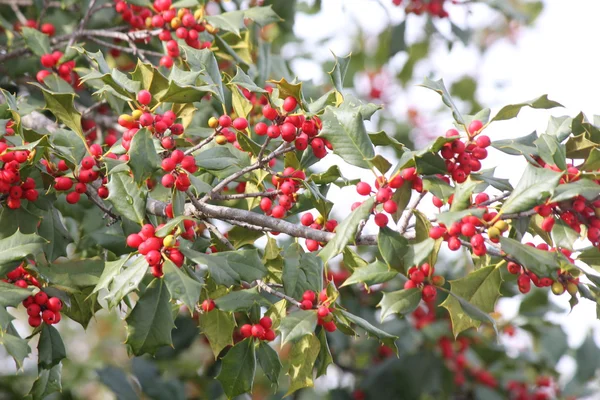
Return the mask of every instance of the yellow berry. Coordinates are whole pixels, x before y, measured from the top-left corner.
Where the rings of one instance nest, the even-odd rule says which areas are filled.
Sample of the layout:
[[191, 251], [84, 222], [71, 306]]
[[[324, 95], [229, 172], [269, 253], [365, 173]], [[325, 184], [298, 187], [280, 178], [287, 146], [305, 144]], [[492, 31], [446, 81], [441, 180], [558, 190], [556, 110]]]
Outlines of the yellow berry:
[[216, 143], [220, 145], [223, 145], [227, 143], [228, 142], [226, 137], [223, 135], [217, 135], [215, 138]]
[[576, 284], [572, 282], [569, 282], [566, 289], [570, 295], [575, 296], [578, 292], [578, 288]]
[[209, 24], [206, 24], [205, 26], [206, 30], [209, 34], [213, 34], [217, 32], [217, 28]]
[[141, 116], [144, 113], [140, 110], [134, 110], [131, 115], [134, 120], [138, 120]]
[[125, 114], [123, 114], [119, 116], [119, 120], [120, 119], [127, 122], [133, 122], [135, 121], [133, 117], [131, 115]]
[[176, 29], [180, 27], [181, 27], [182, 24], [181, 19], [177, 18], [173, 18], [170, 23], [171, 27], [171, 28]]
[[153, 25], [152, 26], [152, 21], [151, 17], [149, 17], [145, 19], [145, 24], [146, 28], [151, 29]]
[[315, 220], [315, 223], [320, 224], [318, 225], [323, 225], [324, 221], [324, 220], [323, 216], [319, 215]]
[[436, 286], [443, 286], [445, 283], [445, 279], [443, 276], [439, 275], [437, 276], [433, 276], [432, 281], [432, 283]]
[[551, 288], [552, 292], [556, 295], [560, 295], [564, 293], [565, 289], [562, 283], [558, 282], [554, 282], [551, 286]]
[[204, 9], [202, 8], [198, 8], [194, 13], [194, 18], [199, 21], [204, 18]]
[[170, 248], [174, 246], [176, 242], [175, 237], [172, 235], [167, 235], [163, 240], [163, 246], [167, 248]]
[[493, 226], [502, 232], [506, 231], [509, 227], [509, 226], [506, 222], [502, 220], [498, 220]]
[[178, 10], [177, 14], [177, 18], [181, 19], [187, 12], [187, 9], [183, 8], [182, 8]]
[[492, 239], [500, 237], [501, 233], [499, 229], [494, 226], [488, 229], [488, 235], [490, 239]]
[[218, 119], [215, 117], [210, 117], [208, 121], [208, 126], [211, 128], [216, 128], [218, 125]]

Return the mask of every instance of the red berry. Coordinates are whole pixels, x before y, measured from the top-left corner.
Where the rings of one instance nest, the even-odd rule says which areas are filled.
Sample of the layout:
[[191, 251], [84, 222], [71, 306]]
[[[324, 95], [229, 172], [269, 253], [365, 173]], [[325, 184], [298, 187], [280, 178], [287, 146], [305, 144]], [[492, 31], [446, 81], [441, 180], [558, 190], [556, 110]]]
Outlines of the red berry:
[[232, 124], [235, 129], [241, 131], [245, 130], [248, 126], [248, 121], [244, 118], [239, 117], [235, 119]]
[[138, 92], [137, 97], [138, 102], [143, 105], [149, 105], [152, 99], [152, 97], [151, 93], [147, 90], [142, 90]]
[[269, 120], [274, 120], [277, 116], [278, 115], [277, 110], [274, 109], [269, 105], [268, 104], [264, 106], [262, 112], [264, 117]]
[[45, 23], [41, 25], [40, 31], [43, 33], [49, 36], [54, 36], [56, 30], [53, 24], [49, 23]]
[[267, 341], [273, 341], [276, 337], [276, 335], [274, 331], [270, 329], [267, 329], [264, 335], [264, 340]]
[[303, 293], [303, 300], [307, 300], [313, 302], [316, 300], [316, 294], [314, 291], [308, 290]]
[[49, 324], [53, 324], [56, 322], [55, 313], [52, 311], [50, 310], [46, 310], [42, 312], [42, 318], [45, 323], [51, 325]]
[[387, 212], [391, 214], [394, 214], [398, 209], [397, 203], [396, 202], [392, 200], [387, 200], [383, 205], [383, 209]]
[[310, 226], [314, 222], [314, 218], [312, 214], [310, 213], [306, 213], [301, 216], [301, 221], [302, 225], [306, 226]]
[[311, 252], [314, 252], [318, 250], [319, 248], [319, 242], [318, 242], [315, 240], [310, 239], [306, 239], [306, 242], [305, 242], [307, 250]]
[[267, 134], [268, 127], [264, 122], [260, 122], [255, 125], [255, 133], [260, 136], [263, 136]]
[[542, 230], [546, 231], [547, 232], [551, 232], [554, 225], [555, 221], [553, 216], [548, 216], [542, 221], [541, 226]]
[[477, 137], [476, 142], [477, 146], [481, 148], [485, 148], [491, 145], [491, 141], [489, 137], [485, 135], [481, 135]]
[[483, 126], [483, 123], [479, 120], [474, 120], [469, 124], [468, 129], [468, 131], [470, 135], [473, 135], [481, 130]]
[[376, 214], [374, 219], [377, 226], [382, 227], [388, 226], [387, 225], [389, 221], [388, 216], [382, 213], [377, 213], [379, 214]]
[[320, 318], [324, 318], [327, 317], [330, 313], [330, 311], [328, 307], [324, 306], [319, 306], [317, 312], [317, 313]]
[[34, 295], [34, 300], [36, 304], [41, 305], [39, 306], [45, 305], [48, 300], [48, 296], [45, 292], [41, 291]]
[[40, 61], [42, 65], [43, 66], [47, 68], [51, 68], [55, 66], [57, 62], [53, 56], [52, 54], [45, 54], [41, 56]]
[[212, 311], [215, 307], [215, 302], [211, 299], [207, 299], [202, 302], [201, 307], [204, 312], [208, 312]]
[[248, 338], [248, 337], [252, 336], [252, 325], [249, 324], [245, 324], [241, 326], [240, 331], [240, 332], [244, 338]]
[[160, 65], [166, 67], [164, 68], [170, 69], [173, 65], [173, 59], [169, 56], [163, 56], [160, 60]]
[[284, 217], [286, 212], [285, 208], [283, 206], [279, 205], [272, 208], [272, 217], [280, 219]]
[[313, 305], [313, 302], [309, 300], [304, 300], [302, 301], [301, 302], [301, 308], [305, 310], [307, 310], [312, 309]]
[[266, 316], [265, 316], [261, 318], [259, 322], [261, 326], [267, 330], [271, 328], [272, 326], [272, 320], [270, 317]]
[[35, 303], [34, 304], [30, 304], [27, 308], [27, 312], [28, 316], [32, 317], [35, 316], [39, 316], [41, 309], [40, 305], [39, 305]]
[[371, 187], [368, 183], [364, 182], [360, 182], [356, 185], [356, 189], [358, 193], [359, 194], [365, 196], [370, 194], [371, 192]]
[[427, 285], [423, 288], [422, 295], [422, 300], [429, 303], [434, 301], [437, 295], [437, 290], [435, 286], [431, 285]]
[[219, 125], [224, 128], [230, 127], [232, 123], [231, 117], [230, 117], [227, 115], [222, 115], [218, 120]]
[[45, 78], [52, 74], [51, 73], [51, 72], [47, 70], [40, 70], [36, 75], [36, 79], [40, 84], [44, 83]]
[[337, 328], [334, 321], [333, 320], [328, 322], [327, 322], [323, 324], [323, 326], [327, 332], [334, 332]]
[[256, 338], [261, 339], [263, 338], [265, 333], [265, 329], [259, 324], [255, 324], [257, 325], [253, 325], [251, 329], [252, 336]]
[[48, 299], [46, 306], [49, 309], [54, 312], [57, 312], [61, 310], [63, 305], [62, 306], [62, 302], [59, 298], [55, 297], [52, 297]]
[[423, 272], [421, 270], [417, 270], [410, 274], [410, 280], [414, 282], [417, 285], [421, 283], [425, 280], [425, 276]]
[[155, 250], [150, 250], [145, 256], [145, 258], [149, 265], [152, 266], [159, 264], [161, 260], [161, 255], [159, 251]]
[[39, 316], [30, 316], [28, 320], [29, 325], [34, 328], [40, 326], [42, 322], [42, 318], [38, 315]]
[[292, 111], [296, 108], [297, 104], [297, 100], [293, 97], [289, 96], [284, 100], [283, 107], [283, 108], [286, 112], [290, 112]]

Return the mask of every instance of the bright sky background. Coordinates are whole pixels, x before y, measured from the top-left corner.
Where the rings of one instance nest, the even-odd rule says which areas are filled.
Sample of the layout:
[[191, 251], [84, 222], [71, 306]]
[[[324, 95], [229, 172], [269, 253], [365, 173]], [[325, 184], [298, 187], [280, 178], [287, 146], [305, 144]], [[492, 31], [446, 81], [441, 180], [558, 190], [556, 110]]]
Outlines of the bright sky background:
[[[550, 115], [565, 115], [574, 116], [581, 110], [591, 119], [594, 113], [600, 114], [598, 99], [600, 84], [598, 64], [594, 62], [594, 38], [600, 37], [600, 24], [596, 21], [600, 11], [600, 2], [588, 0], [548, 0], [542, 14], [533, 27], [522, 29], [515, 44], [505, 40], [496, 42], [482, 59], [474, 48], [457, 43], [450, 52], [442, 45], [429, 56], [429, 66], [416, 67], [414, 77], [418, 83], [432, 70], [438, 73], [433, 77], [451, 81], [464, 75], [473, 75], [480, 82], [477, 93], [480, 103], [492, 109], [492, 114], [505, 105], [529, 100], [544, 94], [566, 106], [549, 111], [524, 109], [516, 120], [491, 124], [486, 133], [494, 140], [523, 136], [533, 131], [544, 132]], [[391, 5], [391, 0], [372, 1], [358, 0], [324, 0], [322, 12], [316, 15], [298, 15], [294, 31], [303, 41], [303, 48], [312, 50], [318, 60], [332, 59], [329, 49], [339, 56], [349, 54], [358, 24], [366, 32], [374, 36], [380, 32], [388, 17], [380, 4], [386, 4], [393, 21], [401, 21], [404, 13]], [[451, 125], [451, 115], [436, 113], [442, 103], [438, 95], [424, 88], [412, 86], [405, 89], [397, 87], [398, 97], [388, 108], [404, 120], [408, 106], [415, 106], [427, 120], [426, 125], [430, 135], [443, 134]], [[565, 313], [549, 317], [554, 321], [560, 322], [568, 334], [570, 346], [578, 346], [584, 339], [590, 328], [594, 329], [596, 341], [600, 344], [600, 322], [596, 318], [595, 304], [583, 299], [569, 315], [568, 295], [550, 297], [565, 309]], [[497, 166], [496, 174], [516, 184], [525, 165], [524, 160], [491, 150], [482, 168]], [[450, 9], [451, 18], [462, 26], [466, 20], [474, 28], [487, 23], [488, 18], [497, 18], [497, 14], [486, 7], [474, 6], [472, 14], [467, 16], [459, 6]], [[316, 64], [297, 58], [292, 63], [296, 75], [302, 80], [313, 80], [319, 84], [329, 79]], [[353, 202], [358, 200], [355, 192], [351, 188], [333, 192], [331, 197], [336, 203], [334, 210], [340, 218]], [[498, 307], [508, 318], [517, 312], [518, 299], [503, 299]], [[420, 34], [419, 20], [414, 16], [409, 20], [408, 43], [413, 42]], [[372, 183], [373, 177], [357, 169], [344, 166], [343, 171], [348, 178], [363, 177]], [[566, 357], [557, 367], [568, 376], [573, 372], [574, 362]], [[397, 55], [391, 65], [401, 68], [405, 55]], [[298, 48], [290, 45], [285, 51], [293, 55]], [[324, 37], [331, 39], [322, 44]]]

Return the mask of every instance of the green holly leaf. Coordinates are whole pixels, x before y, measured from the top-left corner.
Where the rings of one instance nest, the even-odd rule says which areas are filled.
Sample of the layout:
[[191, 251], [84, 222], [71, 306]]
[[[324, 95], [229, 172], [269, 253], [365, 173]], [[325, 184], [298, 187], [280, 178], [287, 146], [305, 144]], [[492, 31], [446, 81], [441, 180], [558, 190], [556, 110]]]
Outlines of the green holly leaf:
[[171, 79], [168, 85], [167, 89], [161, 93], [157, 100], [162, 102], [177, 103], [187, 103], [200, 102], [208, 93], [215, 93], [213, 86], [209, 85], [198, 86], [194, 85], [181, 85]]
[[219, 284], [227, 286], [232, 286], [241, 283], [242, 281], [251, 282], [261, 279], [266, 276], [268, 272], [256, 249], [248, 250], [238, 250], [234, 252], [223, 252], [209, 255], [192, 250], [182, 246], [180, 249], [185, 256], [197, 264], [206, 265], [211, 277]]
[[251, 92], [258, 93], [267, 93], [267, 91], [256, 84], [239, 66], [236, 66], [236, 73], [229, 83], [229, 84], [239, 86], [245, 88]]
[[322, 288], [323, 266], [323, 261], [312, 253], [305, 253], [301, 246], [296, 243], [288, 247], [283, 256], [284, 265], [283, 267], [282, 278], [285, 294], [293, 298], [301, 298], [303, 293], [308, 290], [320, 292]]
[[127, 262], [128, 258], [124, 257], [117, 260], [105, 263], [101, 274], [92, 293], [93, 294], [103, 289], [108, 290], [110, 285], [115, 277], [120, 273], [125, 263]]
[[145, 63], [138, 59], [138, 62], [134, 71], [131, 75], [132, 80], [140, 83], [140, 89], [145, 89], [151, 92], [153, 96], [150, 105], [152, 108], [158, 103], [157, 99], [167, 90], [169, 84], [169, 80], [161, 74], [159, 70], [151, 64]]
[[398, 337], [390, 334], [374, 326], [370, 323], [362, 318], [359, 317], [344, 310], [340, 310], [341, 314], [345, 317], [350, 321], [355, 324], [361, 328], [366, 332], [369, 337], [375, 338], [385, 345], [393, 349], [397, 352], [397, 347], [395, 343]]
[[231, 399], [236, 396], [252, 391], [256, 367], [256, 358], [254, 342], [252, 338], [247, 338], [233, 346], [222, 359], [221, 369], [216, 379], [220, 381], [227, 398]]
[[34, 233], [30, 234], [23, 234], [19, 229], [15, 233], [10, 236], [0, 240], [0, 268], [1, 273], [3, 274], [15, 268], [15, 266], [8, 266], [9, 269], [5, 271], [4, 266], [16, 261], [21, 261], [29, 255], [34, 255], [38, 254], [43, 250], [43, 246], [47, 243], [45, 239]]
[[49, 90], [38, 84], [34, 83], [34, 85], [41, 89], [46, 103], [45, 108], [54, 114], [58, 119], [61, 122], [77, 134], [80, 139], [87, 145], [86, 139], [81, 124], [81, 114], [76, 109], [74, 105], [75, 93], [57, 93]]
[[290, 378], [290, 383], [287, 393], [282, 397], [286, 397], [300, 389], [314, 386], [313, 377], [313, 369], [318, 355], [320, 351], [320, 341], [315, 335], [309, 334], [302, 337], [298, 342], [294, 343], [289, 356], [290, 364], [288, 371]]
[[174, 320], [170, 300], [170, 294], [163, 279], [154, 279], [148, 286], [129, 315], [126, 319], [128, 333], [126, 343], [133, 354], [138, 355], [146, 353], [154, 354], [160, 347], [172, 345], [172, 341], [171, 332], [174, 326]]
[[255, 305], [270, 307], [272, 304], [268, 301], [258, 292], [258, 287], [243, 290], [233, 291], [215, 300], [216, 305], [220, 310], [232, 312], [243, 311], [248, 311]]
[[548, 164], [557, 166], [559, 168], [563, 171], [567, 169], [566, 158], [566, 151], [564, 146], [560, 144], [557, 138], [554, 136], [546, 134], [541, 134], [537, 140], [533, 143], [537, 146], [539, 156]]
[[272, 5], [265, 6], [251, 7], [243, 11], [244, 13], [244, 18], [253, 21], [260, 26], [264, 26], [276, 22], [284, 21], [272, 8]]
[[422, 297], [420, 289], [405, 289], [392, 292], [383, 293], [383, 297], [378, 305], [381, 309], [381, 320], [383, 321], [388, 315], [397, 314], [405, 315], [414, 311], [418, 306]]
[[455, 185], [454, 197], [449, 211], [456, 212], [461, 211], [466, 209], [471, 206], [471, 197], [475, 189], [479, 183], [470, 177], [464, 182]]
[[338, 254], [340, 254], [349, 243], [353, 243], [360, 223], [362, 220], [366, 220], [370, 216], [372, 208], [374, 204], [374, 198], [371, 197], [366, 200], [336, 227], [336, 235], [318, 254], [325, 263], [330, 259]]
[[213, 309], [212, 311], [203, 313], [199, 315], [199, 324], [201, 331], [207, 338], [216, 359], [222, 350], [226, 347], [233, 344], [233, 335], [236, 324], [232, 313], [225, 312], [219, 309]]
[[219, 101], [223, 102], [225, 98], [221, 74], [214, 53], [209, 49], [198, 50], [188, 46], [182, 45], [180, 47], [185, 55], [185, 59], [191, 70], [203, 71], [200, 76], [204, 82], [213, 87], [214, 93]]
[[407, 251], [408, 241], [396, 231], [386, 227], [380, 228], [378, 236], [378, 248], [383, 258], [389, 267], [390, 268], [394, 268], [402, 270], [402, 260]]
[[573, 251], [573, 246], [575, 241], [580, 237], [579, 233], [578, 233], [565, 223], [562, 219], [558, 219], [554, 225], [551, 232], [551, 236], [556, 247], [566, 248]]
[[564, 107], [559, 103], [548, 99], [547, 95], [543, 95], [533, 100], [521, 103], [504, 106], [493, 118], [490, 122], [506, 120], [514, 118], [519, 114], [520, 110], [524, 107], [529, 107], [535, 109], [549, 109], [557, 107]]
[[500, 211], [502, 214], [516, 213], [529, 210], [543, 202], [552, 195], [559, 182], [562, 174], [543, 168], [538, 168], [528, 164], [517, 186], [503, 205]]
[[200, 298], [203, 285], [196, 279], [187, 274], [183, 268], [179, 268], [171, 261], [167, 259], [163, 264], [164, 280], [166, 284], [172, 300], [180, 300], [188, 309], [192, 314]]
[[317, 315], [315, 310], [299, 310], [289, 314], [288, 316], [282, 319], [279, 328], [282, 335], [282, 345], [286, 343], [300, 338], [308, 334], [312, 334], [315, 329], [317, 321]]
[[4, 346], [7, 352], [14, 360], [19, 371], [23, 366], [24, 359], [30, 354], [31, 350], [26, 339], [24, 339], [17, 335], [13, 335], [8, 333], [6, 333], [0, 336], [0, 345]]
[[523, 244], [518, 241], [509, 238], [501, 237], [500, 241], [502, 249], [505, 253], [513, 258], [517, 259], [519, 263], [540, 277], [546, 277], [550, 276], [560, 264], [557, 254], [532, 247]]
[[0, 307], [4, 308], [9, 307], [16, 307], [24, 300], [32, 294], [32, 289], [22, 288], [18, 287], [12, 284], [0, 281]]
[[[148, 269], [148, 264], [144, 257], [138, 257], [134, 262], [123, 271], [116, 271], [116, 275], [110, 280], [110, 284], [108, 287], [108, 294], [103, 298], [107, 301], [109, 308], [112, 308], [119, 304], [124, 297], [131, 292], [137, 289], [141, 281], [145, 275]], [[101, 282], [105, 283], [100, 280], [98, 285], [96, 287], [97, 290]]]
[[600, 185], [590, 179], [581, 179], [577, 181], [559, 185], [554, 191], [554, 194], [550, 201], [553, 202], [559, 202], [572, 199], [578, 196], [582, 196], [588, 200], [592, 201], [596, 199], [600, 190]]
[[346, 162], [361, 168], [370, 169], [369, 161], [375, 157], [374, 147], [367, 133], [363, 120], [363, 116], [360, 112], [344, 103], [340, 108], [327, 107], [321, 118], [323, 125], [320, 136], [330, 141], [333, 147], [333, 152], [338, 155]]
[[536, 154], [537, 150], [534, 144], [538, 137], [535, 131], [531, 133], [531, 134], [513, 139], [500, 140], [492, 142], [492, 147], [505, 153], [511, 155], [524, 156], [528, 161], [534, 165], [538, 163], [532, 158], [531, 154]]
[[334, 66], [332, 70], [327, 74], [329, 74], [334, 87], [338, 93], [342, 94], [344, 84], [344, 80], [348, 70], [350, 64], [350, 60], [351, 54], [349, 54], [345, 57], [338, 57], [333, 53], [334, 59]]
[[62, 392], [61, 377], [62, 369], [62, 365], [58, 364], [50, 369], [42, 369], [39, 373], [37, 378], [34, 383], [29, 395], [31, 395], [33, 400], [40, 400], [48, 398], [49, 395]]
[[319, 353], [315, 362], [315, 368], [317, 371], [317, 378], [321, 376], [326, 375], [328, 366], [334, 363], [329, 346], [327, 339], [326, 329], [322, 328], [318, 330], [317, 336], [320, 342], [320, 349]]
[[277, 352], [273, 348], [263, 341], [259, 341], [257, 352], [257, 356], [258, 362], [261, 368], [273, 386], [278, 387], [279, 377], [282, 366]]
[[500, 287], [502, 280], [500, 269], [495, 266], [488, 266], [475, 271], [462, 278], [450, 281], [451, 287], [450, 293], [456, 296], [448, 296], [441, 306], [447, 309], [450, 314], [453, 332], [455, 337], [461, 332], [471, 327], [478, 327], [481, 320], [492, 321], [488, 314], [493, 312], [495, 304], [500, 295]]
[[442, 223], [447, 226], [449, 226], [453, 223], [459, 221], [466, 216], [475, 216], [481, 218], [486, 211], [485, 209], [472, 208], [474, 209], [468, 209], [461, 211], [453, 212], [447, 211], [449, 212], [443, 212], [437, 215], [437, 222]]
[[153, 138], [151, 132], [144, 128], [138, 131], [132, 139], [130, 149], [128, 153], [130, 158], [129, 159], [128, 164], [133, 174], [134, 179], [138, 186], [142, 186], [148, 178], [152, 177], [153, 173], [160, 168], [161, 161], [156, 151]]
[[107, 187], [109, 191], [109, 195], [107, 199], [122, 216], [143, 226], [145, 220], [146, 212], [146, 200], [148, 191], [145, 185], [140, 187], [128, 173], [124, 172], [108, 174], [110, 178]]
[[93, 288], [90, 287], [78, 293], [73, 293], [69, 295], [69, 303], [61, 312], [72, 320], [81, 324], [84, 329], [86, 329], [90, 321], [101, 307], [97, 300], [98, 294], [91, 294]]
[[449, 93], [445, 87], [443, 80], [433, 81], [426, 77], [424, 82], [421, 86], [432, 90], [438, 93], [442, 97], [442, 101], [451, 109], [453, 117], [456, 122], [464, 126], [466, 125], [465, 121], [463, 117], [455, 104], [452, 99]]
[[41, 368], [46, 369], [50, 369], [60, 363], [62, 359], [66, 358], [66, 352], [64, 344], [60, 334], [54, 326], [43, 323], [42, 325], [41, 332], [38, 344], [38, 363]]
[[59, 212], [56, 208], [52, 208], [44, 213], [38, 228], [38, 233], [49, 242], [44, 247], [44, 252], [48, 261], [53, 261], [60, 257], [67, 255], [67, 245], [72, 242], [70, 235], [64, 225]]
[[50, 54], [52, 52], [50, 44], [50, 40], [49, 36], [36, 29], [27, 27], [21, 27], [21, 34], [27, 46], [36, 56], [40, 57], [46, 54]]
[[356, 268], [350, 277], [345, 280], [345, 282], [340, 286], [343, 287], [359, 283], [363, 283], [365, 286], [369, 286], [386, 282], [396, 277], [399, 273], [395, 270], [390, 268], [386, 263], [377, 260], [363, 267]]
[[70, 293], [74, 293], [79, 292], [83, 289], [90, 287], [96, 286], [105, 266], [105, 261], [96, 258], [83, 260], [58, 262], [48, 265], [38, 264], [37, 268], [43, 279], [51, 283], [55, 287]]

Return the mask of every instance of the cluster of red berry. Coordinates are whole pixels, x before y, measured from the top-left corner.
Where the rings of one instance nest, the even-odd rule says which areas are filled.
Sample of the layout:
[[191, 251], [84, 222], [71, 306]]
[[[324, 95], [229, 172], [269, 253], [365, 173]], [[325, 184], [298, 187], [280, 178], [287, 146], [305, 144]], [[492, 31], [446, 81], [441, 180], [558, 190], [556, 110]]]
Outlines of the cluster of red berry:
[[180, 123], [176, 123], [177, 116], [173, 111], [169, 110], [162, 114], [153, 114], [148, 107], [152, 101], [152, 96], [150, 92], [146, 90], [141, 90], [137, 95], [137, 100], [139, 107], [130, 114], [121, 114], [118, 119], [118, 124], [127, 129], [123, 134], [122, 146], [129, 151], [131, 141], [140, 128], [145, 128], [152, 132], [154, 136], [160, 139], [162, 147], [166, 149], [172, 149], [176, 146], [174, 136], [181, 136], [184, 132], [184, 126]]
[[[296, 170], [292, 167], [288, 167], [279, 175], [272, 175], [271, 181], [276, 189], [272, 191], [273, 195], [268, 197], [263, 197], [260, 202], [260, 208], [265, 214], [279, 219], [284, 218], [288, 210], [289, 210], [293, 207], [297, 200], [296, 192], [300, 189], [300, 184], [306, 177], [304, 171], [300, 170]], [[277, 196], [277, 201], [278, 205], [273, 206], [273, 202], [272, 197], [274, 197]]]
[[[422, 182], [421, 178], [417, 176], [415, 167], [411, 167], [403, 170], [393, 176], [389, 180], [383, 176], [379, 176], [375, 181], [376, 192], [374, 192], [369, 184], [365, 182], [361, 182], [357, 183], [356, 188], [358, 194], [364, 196], [369, 196], [375, 193], [375, 200], [377, 204], [382, 204], [382, 210], [390, 214], [394, 214], [398, 208], [397, 203], [392, 198], [396, 189], [400, 188], [407, 180], [418, 192], [422, 191]], [[387, 215], [382, 212], [375, 212], [374, 222], [380, 227], [384, 227], [388, 225], [389, 219]], [[353, 210], [360, 206], [362, 202], [355, 202], [351, 208]]]
[[459, 132], [455, 129], [451, 129], [446, 132], [446, 138], [457, 138], [453, 141], [445, 144], [440, 151], [440, 155], [445, 159], [447, 170], [456, 183], [462, 183], [467, 179], [471, 172], [475, 172], [481, 170], [481, 160], [484, 160], [488, 154], [486, 148], [492, 143], [488, 136], [479, 134], [483, 127], [483, 123], [478, 120], [473, 120], [468, 127], [468, 139], [465, 141], [461, 141]]
[[240, 333], [244, 338], [253, 337], [260, 340], [268, 341], [272, 341], [276, 338], [276, 334], [272, 327], [272, 320], [269, 316], [265, 316], [260, 319], [258, 324], [245, 324], [240, 327]]
[[204, 10], [200, 9], [193, 13], [187, 8], [174, 9], [171, 0], [155, 0], [152, 8], [132, 4], [128, 5], [125, 1], [119, 0], [115, 3], [115, 9], [130, 26], [135, 29], [148, 29], [153, 28], [162, 29], [159, 35], [160, 40], [166, 42], [167, 54], [160, 59], [160, 65], [170, 69], [173, 65], [175, 58], [180, 56], [179, 43], [171, 37], [174, 30], [177, 38], [184, 40], [187, 45], [193, 48], [199, 49], [211, 47], [212, 41], [202, 41], [199, 34], [203, 32], [215, 33], [215, 29], [204, 21]]
[[[408, 0], [404, 10], [408, 14], [413, 14], [417, 15], [428, 14], [435, 17], [444, 18], [448, 18], [448, 12], [444, 9], [445, 1], [447, 0], [432, 0], [428, 1], [420, 0]], [[394, 5], [399, 6], [403, 4], [403, 0], [392, 0]]]
[[[334, 232], [338, 224], [338, 221], [334, 219], [324, 220], [323, 216], [318, 215], [315, 219], [312, 213], [306, 213], [302, 215], [300, 220], [302, 225], [307, 226], [313, 229], [320, 230], [324, 230], [328, 232]], [[315, 240], [310, 239], [306, 239], [305, 243], [308, 250], [312, 252], [317, 251], [321, 247], [325, 246], [326, 243], [321, 243]]]
[[85, 156], [82, 160], [77, 170], [73, 171], [74, 178], [57, 175], [62, 172], [67, 173], [70, 169], [65, 160], [59, 160], [56, 165], [56, 169], [46, 160], [41, 161], [45, 164], [48, 173], [55, 175], [55, 181], [54, 188], [58, 191], [70, 191], [74, 185], [74, 190], [70, 192], [66, 195], [66, 201], [71, 204], [75, 204], [81, 199], [81, 195], [87, 192], [87, 186], [101, 177], [102, 183], [98, 190], [98, 195], [102, 198], [108, 197], [109, 193], [106, 186], [107, 178], [101, 175], [103, 171], [99, 167], [98, 160], [102, 154], [102, 150], [101, 146], [97, 144], [93, 144], [90, 148], [91, 156]]
[[5, 125], [5, 136], [12, 136], [15, 134], [14, 127], [14, 121], [12, 120], [8, 120]]
[[[498, 214], [495, 210], [489, 209], [485, 206], [490, 199], [488, 194], [484, 193], [480, 193], [475, 196], [474, 205], [478, 208], [484, 209], [485, 211], [481, 219], [473, 215], [464, 217], [460, 220], [453, 223], [448, 227], [441, 223], [437, 226], [433, 226], [428, 235], [435, 240], [442, 238], [446, 241], [450, 250], [455, 251], [461, 248], [461, 236], [468, 240], [472, 247], [473, 254], [477, 256], [482, 256], [486, 254], [487, 250], [483, 233], [487, 232], [488, 237], [491, 242], [495, 243], [499, 242], [500, 236], [509, 229], [509, 225], [503, 220], [498, 219]], [[434, 196], [434, 205], [442, 206], [437, 201]], [[450, 204], [453, 199], [449, 199]]]
[[560, 395], [560, 390], [556, 384], [550, 376], [540, 376], [535, 379], [535, 384], [531, 385], [524, 381], [511, 380], [507, 382], [506, 388], [510, 395], [510, 400], [548, 400], [558, 398]]
[[[525, 294], [530, 291], [532, 282], [536, 287], [551, 287], [552, 292], [556, 295], [561, 295], [566, 291], [573, 296], [578, 292], [578, 288], [579, 278], [572, 276], [569, 271], [557, 269], [557, 279], [555, 280], [549, 277], [538, 277], [535, 273], [515, 262], [511, 261], [507, 263], [507, 269], [511, 274], [518, 275], [517, 284], [520, 292]], [[537, 248], [539, 250], [554, 252], [559, 251], [573, 264], [575, 259], [571, 258], [572, 253], [570, 250], [562, 248], [562, 249], [551, 248], [545, 243], [538, 244], [537, 246], [530, 242], [527, 242], [526, 245]]]
[[4, 142], [0, 142], [0, 161], [4, 162], [0, 170], [0, 193], [7, 195], [6, 202], [7, 207], [14, 209], [20, 208], [22, 199], [33, 201], [37, 200], [39, 193], [35, 188], [36, 184], [32, 178], [28, 178], [22, 179], [20, 169], [23, 164], [28, 162], [30, 153], [28, 150], [22, 150], [10, 151], [12, 146]]
[[436, 286], [443, 286], [445, 282], [444, 277], [440, 275], [434, 276], [435, 268], [428, 263], [425, 263], [418, 267], [416, 266], [410, 268], [408, 271], [408, 276], [409, 280], [405, 281], [404, 288], [409, 289], [419, 288], [422, 293], [422, 300], [427, 303], [433, 303], [437, 296], [437, 291]]
[[223, 115], [218, 118], [212, 116], [208, 122], [209, 127], [214, 128], [216, 133], [215, 142], [220, 145], [224, 145], [231, 142], [238, 150], [243, 151], [243, 150], [237, 141], [236, 133], [228, 129], [232, 127], [237, 130], [243, 132], [247, 129], [248, 125], [247, 118], [239, 117], [232, 120], [230, 116], [226, 115]]
[[7, 278], [2, 280], [4, 281], [2, 282], [11, 283], [18, 287], [22, 288], [26, 288], [30, 285], [34, 286], [39, 288], [41, 286], [38, 280], [30, 274], [23, 268], [23, 263], [16, 268], [8, 273], [7, 274]]
[[[156, 229], [152, 224], [145, 224], [138, 233], [134, 233], [129, 235], [126, 240], [126, 244], [130, 247], [138, 249], [139, 254], [143, 255], [151, 268], [152, 274], [156, 277], [163, 277], [163, 256], [167, 258], [180, 268], [184, 264], [184, 256], [179, 249], [179, 243], [174, 234], [179, 233], [179, 228], [174, 228], [173, 232], [163, 237], [156, 237], [156, 231], [164, 226], [164, 224], [159, 225]], [[185, 232], [181, 232], [180, 236], [186, 239], [193, 239], [195, 235], [196, 222], [192, 220], [183, 220]]]
[[172, 188], [174, 185], [177, 190], [184, 192], [188, 190], [191, 185], [191, 182], [188, 173], [192, 174], [197, 171], [198, 167], [196, 165], [194, 157], [190, 155], [186, 156], [181, 150], [174, 150], [170, 155], [162, 160], [161, 165], [162, 168], [166, 173], [161, 180], [162, 185], [167, 188]]
[[37, 327], [41, 325], [42, 321], [49, 325], [56, 324], [61, 320], [61, 316], [60, 312], [62, 308], [62, 301], [56, 297], [49, 297], [44, 291], [40, 291], [33, 296], [30, 296], [22, 302], [25, 307], [26, 307], [28, 316], [29, 316], [28, 321], [29, 325], [33, 327]]
[[329, 332], [333, 332], [337, 329], [332, 312], [333, 310], [325, 288], [320, 293], [318, 297], [314, 291], [310, 290], [304, 291], [301, 303], [301, 308], [307, 311], [316, 307], [317, 309], [318, 325], [323, 326], [324, 329]]
[[[65, 81], [77, 89], [80, 88], [79, 75], [74, 71], [75, 65], [75, 61], [73, 60], [61, 61], [64, 55], [62, 51], [55, 51], [50, 54], [45, 54], [41, 56], [40, 61], [42, 66], [53, 70]], [[38, 82], [43, 83], [44, 81], [52, 72], [46, 69], [38, 71], [36, 78]]]
[[268, 125], [264, 122], [259, 122], [254, 126], [254, 130], [257, 135], [262, 136], [267, 135], [270, 139], [280, 138], [289, 143], [294, 142], [295, 148], [299, 151], [304, 151], [310, 146], [314, 155], [318, 158], [324, 158], [327, 154], [327, 149], [332, 149], [331, 143], [324, 138], [317, 136], [321, 127], [321, 121], [316, 116], [311, 119], [307, 119], [302, 115], [287, 115], [297, 109], [298, 101], [293, 97], [289, 96], [283, 100], [282, 110], [278, 110], [267, 103], [262, 109], [262, 114], [267, 120], [272, 121], [272, 125]]

